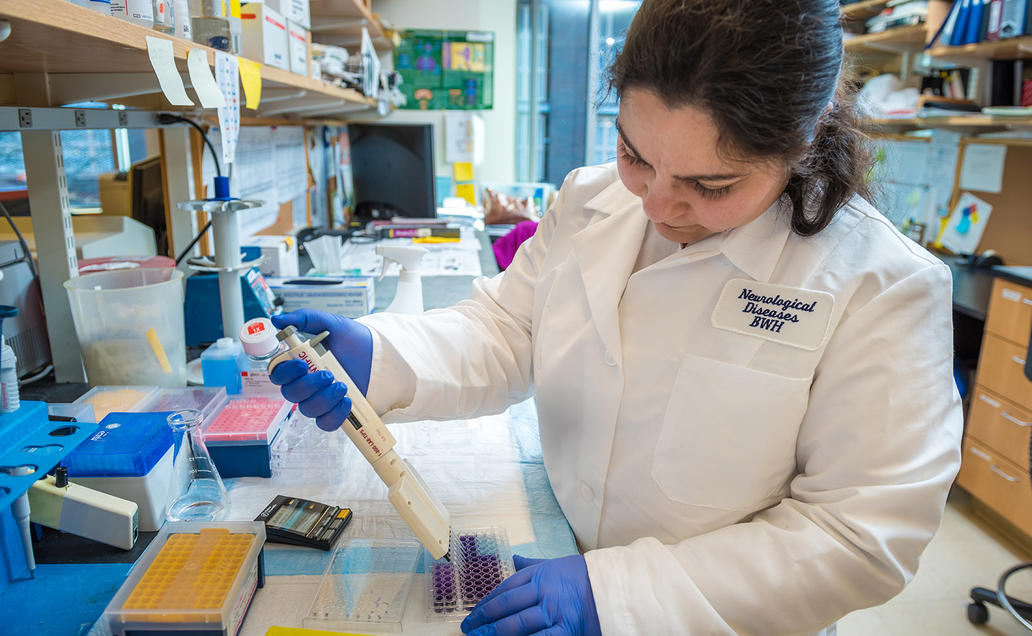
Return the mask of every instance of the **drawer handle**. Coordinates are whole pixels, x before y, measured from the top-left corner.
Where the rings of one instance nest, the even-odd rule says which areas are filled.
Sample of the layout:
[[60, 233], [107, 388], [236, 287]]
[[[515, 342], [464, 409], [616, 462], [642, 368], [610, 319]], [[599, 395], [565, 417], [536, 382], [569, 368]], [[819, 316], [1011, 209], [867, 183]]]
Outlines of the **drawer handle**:
[[1023, 366], [1026, 362], [1025, 359], [1020, 358], [1017, 356], [1011, 356], [1012, 361], [1013, 361], [1018, 364]]
[[1024, 304], [1032, 306], [1032, 299], [1026, 298], [1022, 298], [1022, 301]]
[[979, 399], [995, 408], [1000, 408], [1001, 404], [997, 401], [990, 398], [984, 394], [980, 393], [978, 395]]
[[1019, 426], [1024, 427], [1028, 427], [1032, 426], [1032, 423], [1022, 421], [1013, 416], [1006, 412], [1001, 412], [1001, 416], [1006, 419]]
[[970, 452], [983, 459], [987, 461], [991, 461], [992, 457], [986, 453], [974, 447], [970, 447]]
[[1005, 473], [1001, 470], [995, 465], [991, 463], [990, 469], [995, 473], [1003, 478], [1007, 481], [1013, 483], [1014, 483], [1020, 480], [1015, 477], [1009, 475]]

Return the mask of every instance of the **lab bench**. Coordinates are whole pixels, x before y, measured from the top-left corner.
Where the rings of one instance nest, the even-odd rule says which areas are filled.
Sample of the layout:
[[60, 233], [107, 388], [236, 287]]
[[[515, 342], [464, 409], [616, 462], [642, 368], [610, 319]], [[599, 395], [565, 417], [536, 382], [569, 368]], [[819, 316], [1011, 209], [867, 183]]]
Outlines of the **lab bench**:
[[[452, 529], [504, 527], [513, 552], [530, 557], [559, 557], [577, 552], [573, 534], [552, 493], [543, 464], [533, 400], [511, 406], [505, 413], [466, 421], [390, 425], [400, 454], [410, 460], [452, 515]], [[14, 583], [5, 591], [5, 625], [18, 633], [107, 633], [99, 617], [155, 534], [143, 532], [133, 550], [126, 551], [47, 529], [36, 546], [37, 569], [34, 580]], [[387, 501], [384, 486], [346, 438], [328, 454], [299, 456], [289, 470], [275, 470], [272, 479], [245, 477], [225, 480], [230, 504], [225, 521], [251, 521], [276, 495], [283, 494], [351, 508], [355, 516], [337, 545], [351, 540], [414, 541], [414, 536]], [[239, 633], [244, 636], [262, 635], [272, 625], [301, 627], [334, 552], [266, 542], [264, 554], [265, 582], [256, 594]], [[420, 558], [404, 610], [403, 631], [408, 634], [450, 634], [458, 632], [457, 622], [427, 622], [424, 563]], [[470, 296], [474, 276], [423, 277], [424, 299], [427, 308], [446, 307]], [[86, 384], [36, 384], [23, 387], [23, 399], [70, 403], [90, 389]], [[483, 244], [480, 256], [483, 273], [491, 276], [498, 271], [485, 233], [477, 233]], [[390, 303], [396, 279], [386, 278], [377, 284], [377, 312]], [[365, 634], [393, 633], [372, 625], [352, 630]], [[375, 586], [377, 573], [368, 573], [368, 580]]]

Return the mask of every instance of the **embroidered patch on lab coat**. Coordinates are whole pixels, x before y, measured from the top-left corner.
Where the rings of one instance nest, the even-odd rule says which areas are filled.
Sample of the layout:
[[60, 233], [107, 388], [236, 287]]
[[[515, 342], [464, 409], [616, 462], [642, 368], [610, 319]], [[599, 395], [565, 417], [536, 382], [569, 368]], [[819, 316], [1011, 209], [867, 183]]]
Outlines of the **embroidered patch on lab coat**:
[[713, 327], [753, 336], [808, 350], [815, 350], [823, 343], [829, 327], [834, 298], [830, 293], [787, 286], [765, 283], [744, 279], [731, 279], [725, 286], [712, 315]]

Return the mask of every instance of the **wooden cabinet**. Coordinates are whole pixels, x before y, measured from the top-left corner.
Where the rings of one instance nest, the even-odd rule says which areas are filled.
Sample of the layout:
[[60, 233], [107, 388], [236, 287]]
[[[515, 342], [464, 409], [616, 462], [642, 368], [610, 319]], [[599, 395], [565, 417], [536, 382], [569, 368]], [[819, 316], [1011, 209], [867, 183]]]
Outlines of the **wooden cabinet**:
[[1023, 374], [1032, 323], [1032, 288], [996, 278], [993, 286], [976, 380], [967, 417], [962, 466], [956, 482], [980, 501], [1028, 535], [1032, 535], [1032, 486], [1029, 475], [1030, 434], [1032, 430], [1032, 382]]

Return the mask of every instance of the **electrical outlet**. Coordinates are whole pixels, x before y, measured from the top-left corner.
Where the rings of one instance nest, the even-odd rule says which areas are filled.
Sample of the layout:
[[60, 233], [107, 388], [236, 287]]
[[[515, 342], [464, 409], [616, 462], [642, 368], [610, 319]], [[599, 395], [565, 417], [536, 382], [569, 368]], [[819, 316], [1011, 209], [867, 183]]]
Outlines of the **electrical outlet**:
[[33, 125], [32, 120], [32, 116], [31, 109], [26, 108], [18, 109], [19, 123], [20, 128], [32, 128]]
[[119, 127], [128, 127], [128, 116], [127, 112], [123, 111], [118, 111], [118, 121]]
[[86, 119], [86, 115], [84, 110], [77, 109], [74, 113], [75, 126], [78, 128], [84, 128], [87, 126]]

